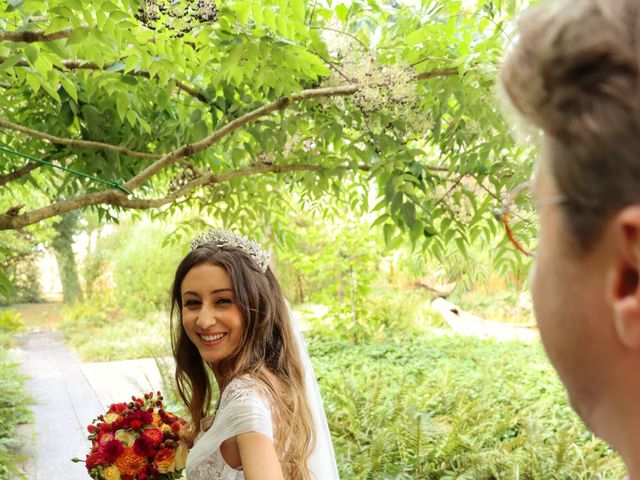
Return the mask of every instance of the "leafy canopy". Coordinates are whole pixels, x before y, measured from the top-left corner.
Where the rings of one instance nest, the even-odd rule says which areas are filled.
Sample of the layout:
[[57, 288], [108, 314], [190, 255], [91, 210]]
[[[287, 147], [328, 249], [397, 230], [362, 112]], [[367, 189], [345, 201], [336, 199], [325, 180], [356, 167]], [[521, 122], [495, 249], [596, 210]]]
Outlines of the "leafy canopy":
[[64, 212], [91, 207], [104, 219], [117, 219], [123, 209], [151, 209], [162, 216], [184, 209], [214, 216], [231, 225], [278, 225], [274, 214], [311, 206], [327, 213], [347, 207], [364, 212], [374, 210], [388, 246], [396, 245], [406, 237], [443, 258], [452, 242], [464, 251], [474, 241], [493, 238], [501, 230], [490, 214], [499, 196], [528, 175], [528, 155], [516, 147], [496, 106], [494, 89], [497, 67], [511, 28], [509, 20], [525, 1], [461, 0], [406, 2], [368, 0], [342, 3], [316, 0], [214, 1], [124, 0], [11, 0], [0, 5], [0, 141], [3, 146], [50, 163], [43, 164], [0, 150], [0, 229], [15, 229], [42, 222]]

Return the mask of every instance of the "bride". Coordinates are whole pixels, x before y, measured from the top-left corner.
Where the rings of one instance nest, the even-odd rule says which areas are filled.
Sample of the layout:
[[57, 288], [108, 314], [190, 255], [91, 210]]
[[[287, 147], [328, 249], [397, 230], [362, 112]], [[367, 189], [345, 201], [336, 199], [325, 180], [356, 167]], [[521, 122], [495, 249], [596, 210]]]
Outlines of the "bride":
[[[278, 283], [269, 266], [269, 256], [259, 244], [233, 233], [213, 229], [192, 241], [189, 252], [178, 266], [172, 289], [172, 339], [178, 390], [193, 420], [193, 446], [187, 459], [186, 472], [188, 480], [338, 480], [338, 473], [326, 419], [309, 358], [301, 336], [292, 319]], [[220, 393], [212, 415], [208, 417], [212, 394], [212, 381], [216, 382]]]

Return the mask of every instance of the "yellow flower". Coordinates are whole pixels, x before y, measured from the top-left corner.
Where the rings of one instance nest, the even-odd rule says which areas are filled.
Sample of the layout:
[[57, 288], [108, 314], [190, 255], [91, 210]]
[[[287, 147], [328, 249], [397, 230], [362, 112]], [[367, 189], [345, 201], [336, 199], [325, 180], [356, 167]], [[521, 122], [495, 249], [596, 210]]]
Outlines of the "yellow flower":
[[120, 474], [119, 470], [114, 466], [112, 465], [105, 468], [104, 469], [102, 473], [104, 480], [120, 480]]
[[106, 415], [105, 414], [104, 419], [105, 423], [110, 424], [114, 422], [119, 416], [117, 413], [110, 413]]
[[129, 432], [125, 430], [121, 429], [122, 430], [118, 430], [115, 434], [115, 439], [116, 439], [122, 442], [125, 446], [130, 447], [133, 445], [136, 439], [136, 436]]
[[172, 434], [173, 432], [170, 426], [166, 424], [162, 424], [161, 429], [163, 434], [165, 435]]
[[188, 438], [191, 433], [191, 427], [188, 422], [184, 421], [180, 423], [180, 427], [178, 432], [179, 438]]
[[175, 466], [176, 470], [181, 470], [185, 468], [188, 452], [188, 448], [186, 442], [182, 441], [178, 441], [178, 446], [175, 453]]
[[170, 473], [175, 472], [176, 468], [175, 457], [175, 451], [170, 448], [163, 448], [165, 449], [160, 449], [156, 455], [155, 463], [159, 473]]

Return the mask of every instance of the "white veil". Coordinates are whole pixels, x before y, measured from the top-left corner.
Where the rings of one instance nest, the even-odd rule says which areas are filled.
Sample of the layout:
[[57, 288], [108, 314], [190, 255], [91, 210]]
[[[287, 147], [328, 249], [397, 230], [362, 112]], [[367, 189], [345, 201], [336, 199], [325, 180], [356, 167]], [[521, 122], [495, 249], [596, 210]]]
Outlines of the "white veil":
[[316, 480], [339, 480], [336, 460], [329, 429], [317, 381], [314, 374], [310, 357], [295, 315], [287, 302], [290, 317], [298, 345], [305, 374], [305, 382], [308, 402], [314, 418], [315, 432], [315, 446], [308, 460], [309, 469]]

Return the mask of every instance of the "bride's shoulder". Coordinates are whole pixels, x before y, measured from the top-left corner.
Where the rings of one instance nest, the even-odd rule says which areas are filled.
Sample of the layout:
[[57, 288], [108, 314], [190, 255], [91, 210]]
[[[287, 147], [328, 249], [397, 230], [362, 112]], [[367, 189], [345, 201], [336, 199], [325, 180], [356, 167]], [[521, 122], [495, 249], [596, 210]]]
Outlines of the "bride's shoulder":
[[232, 379], [223, 391], [221, 397], [221, 404], [245, 400], [253, 400], [258, 399], [268, 402], [270, 396], [269, 393], [269, 389], [263, 381], [253, 375], [245, 374]]

